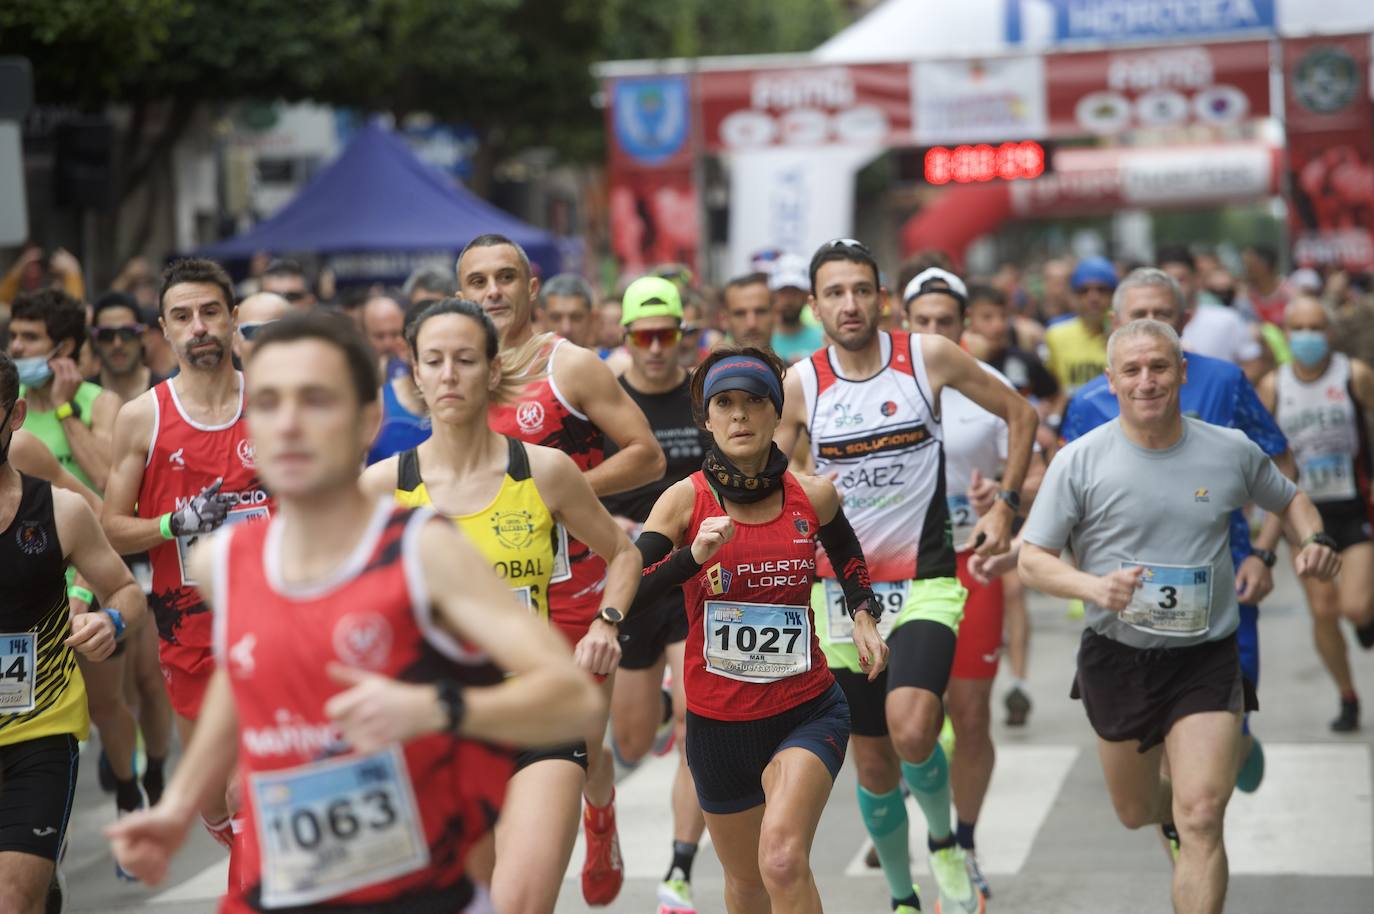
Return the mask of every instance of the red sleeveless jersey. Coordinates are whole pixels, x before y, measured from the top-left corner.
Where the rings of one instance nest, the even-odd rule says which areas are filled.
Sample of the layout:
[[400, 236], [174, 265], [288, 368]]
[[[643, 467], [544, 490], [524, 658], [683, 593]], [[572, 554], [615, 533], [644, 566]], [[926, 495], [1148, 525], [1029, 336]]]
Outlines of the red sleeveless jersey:
[[[190, 420], [181, 407], [171, 379], [153, 387], [155, 408], [154, 431], [137, 500], [136, 515], [143, 518], [156, 518], [180, 508], [218, 478], [224, 479], [219, 492], [234, 495], [238, 503], [231, 508], [226, 524], [265, 519], [271, 510], [271, 499], [259, 482], [254, 463], [254, 453], [243, 414], [243, 376], [239, 374], [239, 407], [232, 421], [212, 428]], [[148, 551], [153, 576], [148, 602], [158, 628], [162, 664], [193, 672], [208, 664], [211, 644], [210, 608], [195, 588], [185, 564], [191, 546], [199, 537], [190, 536], [163, 542]]]
[[[834, 681], [815, 635], [810, 603], [815, 570], [819, 521], [811, 503], [791, 472], [784, 475], [782, 511], [773, 521], [756, 524], [736, 522], [735, 535], [683, 588], [690, 627], [686, 642], [685, 692], [689, 711], [717, 720], [756, 720], [789, 710], [824, 693]], [[684, 543], [692, 543], [703, 520], [726, 514], [701, 471], [691, 476], [696, 496]]]
[[[489, 426], [498, 433], [530, 443], [555, 448], [569, 455], [583, 472], [600, 464], [604, 458], [604, 434], [585, 415], [572, 408], [563, 397], [552, 375], [556, 351], [568, 341], [558, 338], [550, 345], [544, 358], [548, 366], [545, 378], [527, 387], [515, 404], [490, 404], [488, 414]], [[550, 618], [574, 644], [583, 636], [599, 608], [606, 569], [605, 562], [580, 541], [567, 536], [568, 577], [553, 580], [550, 590]]]
[[431, 606], [419, 565], [418, 542], [421, 527], [435, 516], [427, 509], [403, 509], [380, 501], [360, 542], [332, 580], [306, 586], [285, 584], [280, 567], [282, 521], [244, 525], [215, 537], [215, 655], [231, 682], [239, 724], [239, 772], [244, 826], [237, 867], [242, 877], [231, 885], [221, 911], [239, 913], [293, 905], [398, 903], [451, 902], [445, 910], [461, 910], [471, 889], [463, 869], [468, 850], [495, 822], [514, 763], [510, 751], [448, 734], [432, 734], [366, 756], [352, 751], [324, 712], [325, 702], [343, 689], [326, 676], [326, 666], [332, 661], [414, 683], [446, 678], [473, 685], [499, 681], [502, 675], [483, 655], [454, 641], [431, 620]]

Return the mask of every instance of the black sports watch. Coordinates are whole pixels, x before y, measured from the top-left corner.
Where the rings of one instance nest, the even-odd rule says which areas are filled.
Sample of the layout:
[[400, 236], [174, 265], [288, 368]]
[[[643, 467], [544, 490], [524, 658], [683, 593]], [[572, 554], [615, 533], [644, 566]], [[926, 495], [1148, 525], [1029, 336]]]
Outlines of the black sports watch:
[[1301, 543], [1305, 547], [1311, 544], [1321, 545], [1338, 552], [1338, 542], [1331, 536], [1323, 530], [1310, 535]]
[[1008, 504], [1014, 514], [1019, 514], [1021, 507], [1021, 499], [1018, 491], [1007, 489], [1002, 489], [996, 494], [995, 498]]
[[855, 618], [859, 612], [865, 612], [871, 616], [875, 622], [881, 621], [883, 613], [883, 608], [881, 604], [872, 594], [864, 598], [855, 609], [851, 613], [851, 619]]
[[596, 617], [610, 625], [618, 627], [624, 621], [624, 614], [619, 610], [613, 607], [608, 606], [602, 608]]
[[1252, 548], [1252, 555], [1260, 559], [1266, 567], [1272, 569], [1275, 565], [1277, 561], [1277, 556], [1274, 551], [1258, 548]]
[[435, 686], [438, 698], [445, 711], [446, 717], [444, 732], [457, 734], [465, 715], [466, 709], [462, 686], [452, 680], [443, 679], [435, 682]]

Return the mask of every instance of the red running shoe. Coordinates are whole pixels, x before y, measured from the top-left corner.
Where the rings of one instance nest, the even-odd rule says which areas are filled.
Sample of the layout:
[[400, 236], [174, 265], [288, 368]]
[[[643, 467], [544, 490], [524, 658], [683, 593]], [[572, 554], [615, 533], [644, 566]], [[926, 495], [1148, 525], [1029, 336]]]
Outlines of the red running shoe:
[[617, 898], [623, 884], [623, 864], [616, 827], [613, 796], [605, 808], [597, 808], [585, 802], [583, 826], [586, 848], [586, 855], [581, 875], [583, 898], [589, 906], [607, 906]]

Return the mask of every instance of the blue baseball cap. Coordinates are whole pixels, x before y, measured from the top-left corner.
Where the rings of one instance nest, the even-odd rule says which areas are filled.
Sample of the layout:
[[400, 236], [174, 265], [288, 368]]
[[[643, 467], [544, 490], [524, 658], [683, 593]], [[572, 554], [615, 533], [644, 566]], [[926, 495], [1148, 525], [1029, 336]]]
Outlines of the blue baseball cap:
[[1070, 285], [1075, 291], [1088, 284], [1103, 284], [1114, 290], [1118, 283], [1116, 270], [1111, 261], [1104, 257], [1098, 256], [1089, 256], [1079, 260], [1071, 276]]
[[783, 407], [783, 397], [781, 387], [771, 367], [761, 360], [753, 356], [741, 355], [723, 359], [708, 370], [704, 386], [704, 397], [707, 402], [718, 393], [729, 390], [741, 390], [760, 396], [768, 396], [780, 415]]

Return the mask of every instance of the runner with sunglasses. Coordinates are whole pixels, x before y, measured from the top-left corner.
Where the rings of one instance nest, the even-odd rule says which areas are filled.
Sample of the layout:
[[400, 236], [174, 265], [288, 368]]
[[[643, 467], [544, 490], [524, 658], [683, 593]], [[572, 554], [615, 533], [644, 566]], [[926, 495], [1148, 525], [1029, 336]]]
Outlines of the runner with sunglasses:
[[233, 348], [241, 364], [246, 364], [251, 355], [255, 339], [262, 329], [285, 316], [292, 311], [290, 303], [283, 297], [277, 294], [268, 292], [260, 292], [243, 299], [236, 310], [236, 324]]
[[713, 352], [692, 376], [692, 405], [713, 442], [699, 472], [670, 486], [656, 502], [638, 542], [647, 567], [633, 611], [653, 606], [674, 588], [682, 590], [689, 624], [686, 677], [686, 750], [701, 807], [725, 875], [725, 904], [731, 914], [777, 911], [820, 913], [821, 903], [808, 861], [819, 819], [845, 755], [851, 711], [821, 652], [809, 603], [820, 543], [841, 563], [846, 617], [852, 624], [856, 660], [871, 678], [881, 674], [888, 654], [874, 622], [878, 610], [858, 540], [845, 517], [834, 485], [824, 477], [794, 477], [773, 439], [782, 411], [783, 364], [770, 351], [726, 346]]
[[950, 819], [951, 792], [947, 759], [938, 741], [966, 592], [958, 581], [946, 489], [940, 397], [948, 387], [1008, 424], [1008, 448], [1001, 489], [968, 534], [975, 552], [993, 555], [1007, 550], [1038, 422], [1034, 409], [950, 340], [931, 334], [888, 333], [880, 330], [881, 286], [877, 262], [867, 247], [849, 238], [821, 245], [810, 262], [811, 304], [833, 345], [814, 354], [788, 376], [785, 408], [776, 439], [783, 453], [790, 455], [805, 432], [818, 473], [833, 476], [869, 562], [869, 570], [884, 611], [880, 628], [891, 649], [890, 668], [877, 681], [867, 677], [850, 641], [849, 621], [841, 610], [843, 563], [828, 554], [820, 559], [812, 600], [821, 644], [854, 713], [853, 734], [860, 811], [877, 850], [896, 910], [920, 910], [910, 873], [907, 814], [900, 786], [903, 776], [926, 817], [931, 865], [940, 892], [935, 910], [950, 914], [982, 910], [984, 899], [972, 886]]
[[[693, 861], [705, 826], [685, 754], [684, 645], [688, 631], [681, 591], [672, 591], [657, 603], [631, 615], [621, 626], [622, 656], [612, 698], [612, 732], [620, 759], [633, 765], [650, 753], [664, 715], [663, 671], [666, 663], [671, 675], [670, 722], [680, 761], [672, 787], [673, 838], [671, 863], [657, 893], [661, 913], [694, 911], [690, 883]], [[663, 491], [697, 471], [711, 441], [696, 423], [692, 408], [689, 373], [680, 363], [683, 309], [676, 283], [651, 275], [632, 282], [622, 297], [622, 323], [631, 364], [619, 382], [647, 418], [668, 462], [662, 479], [631, 491], [602, 499], [608, 510], [636, 537]]]
[[[489, 404], [514, 400], [523, 389], [522, 379], [502, 369], [495, 325], [476, 302], [450, 298], [421, 307], [407, 333], [418, 384], [435, 426], [428, 441], [368, 468], [363, 478], [364, 489], [411, 507], [431, 506], [452, 517], [530, 613], [547, 623], [550, 619], [549, 586], [555, 563], [556, 526], [562, 524], [608, 563], [599, 619], [576, 645], [575, 656], [582, 668], [593, 674], [610, 673], [618, 656], [616, 624], [628, 607], [638, 581], [639, 555], [599, 502], [573, 461], [562, 452], [501, 435], [486, 426]], [[584, 742], [519, 753], [496, 834], [495, 871], [491, 881], [496, 909], [512, 914], [552, 913], [574, 845], [588, 758]]]

